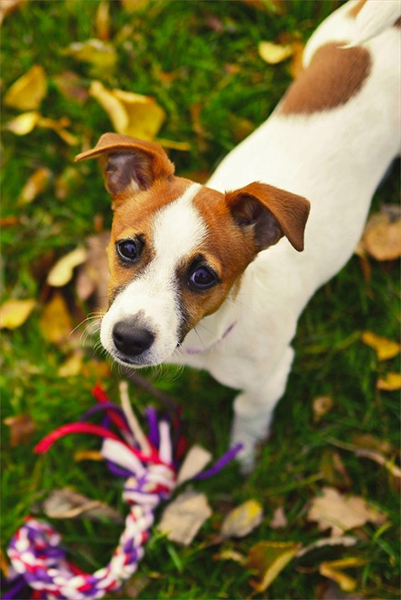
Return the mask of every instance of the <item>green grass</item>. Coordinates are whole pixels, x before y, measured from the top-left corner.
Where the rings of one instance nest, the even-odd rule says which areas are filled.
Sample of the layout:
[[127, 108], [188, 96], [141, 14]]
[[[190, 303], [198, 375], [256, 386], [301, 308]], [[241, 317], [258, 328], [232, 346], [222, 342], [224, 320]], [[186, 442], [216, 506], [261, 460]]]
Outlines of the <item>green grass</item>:
[[[399, 598], [399, 496], [396, 485], [384, 468], [333, 445], [333, 439], [348, 444], [358, 434], [370, 434], [399, 448], [399, 393], [376, 391], [377, 377], [399, 368], [397, 359], [379, 363], [374, 352], [359, 340], [365, 329], [394, 339], [399, 325], [399, 273], [397, 264], [372, 263], [371, 281], [364, 281], [357, 257], [353, 257], [339, 275], [315, 295], [300, 321], [295, 344], [296, 358], [285, 395], [277, 407], [272, 437], [262, 449], [254, 474], [243, 480], [233, 464], [217, 478], [195, 484], [197, 489], [206, 491], [214, 513], [188, 549], [176, 546], [154, 533], [139, 571], [150, 578], [140, 598], [242, 598], [250, 596], [249, 573], [237, 563], [213, 560], [218, 548], [208, 546], [227, 509], [252, 497], [262, 502], [266, 516], [261, 526], [247, 538], [223, 544], [244, 553], [259, 540], [299, 541], [307, 545], [322, 536], [316, 526], [306, 521], [306, 505], [329, 480], [322, 475], [322, 459], [337, 449], [350, 477], [350, 492], [362, 496], [387, 513], [391, 526], [378, 536], [374, 526], [361, 527], [359, 547], [332, 552], [330, 556], [356, 555], [366, 559], [367, 565], [349, 572], [357, 578], [359, 592], [371, 598]], [[38, 307], [22, 328], [2, 334], [2, 418], [28, 412], [38, 427], [30, 443], [10, 448], [8, 428], [3, 425], [2, 482], [2, 550], [33, 504], [51, 489], [69, 486], [90, 497], [100, 499], [123, 511], [119, 482], [109, 477], [102, 463], [73, 461], [76, 449], [97, 448], [96, 440], [81, 437], [67, 438], [45, 457], [33, 455], [33, 445], [52, 429], [75, 420], [92, 404], [90, 393], [94, 377], [59, 378], [56, 371], [66, 358], [62, 350], [44, 341], [38, 322], [47, 293], [38, 269], [49, 251], [60, 257], [94, 232], [93, 214], [104, 214], [106, 229], [112, 220], [109, 201], [96, 165], [91, 163], [77, 166], [82, 178], [64, 201], [55, 197], [53, 184], [30, 205], [17, 207], [16, 200], [26, 180], [39, 166], [49, 167], [55, 180], [72, 161], [79, 148], [68, 147], [53, 131], [38, 129], [22, 138], [4, 130], [2, 180], [3, 216], [22, 215], [21, 225], [3, 228], [2, 302], [7, 298], [38, 298]], [[305, 41], [323, 18], [338, 5], [334, 2], [293, 1], [285, 4], [285, 14], [277, 14], [272, 5], [260, 12], [240, 2], [155, 2], [129, 16], [117, 1], [111, 3], [111, 38], [119, 57], [115, 72], [97, 75], [105, 85], [154, 96], [168, 114], [159, 137], [191, 143], [190, 152], [170, 152], [180, 175], [212, 169], [236, 143], [233, 116], [249, 120], [255, 127], [267, 117], [291, 81], [288, 62], [270, 68], [257, 55], [257, 42], [290, 33]], [[54, 76], [68, 69], [80, 74], [88, 86], [93, 78], [89, 67], [66, 56], [62, 51], [72, 42], [95, 37], [94, 19], [99, 3], [78, 0], [45, 2], [34, 0], [6, 18], [2, 39], [2, 92], [35, 63], [43, 65], [49, 80], [49, 91], [40, 111], [50, 118], [70, 117], [73, 133], [94, 143], [101, 133], [112, 129], [107, 116], [93, 99], [80, 106], [62, 97], [54, 83]], [[145, 374], [160, 388], [180, 400], [190, 441], [203, 443], [216, 457], [227, 447], [234, 392], [217, 384], [207, 374], [186, 370], [179, 378], [175, 367]], [[57, 523], [76, 562], [90, 571], [106, 563], [120, 532], [116, 525], [83, 521]], [[315, 598], [325, 580], [316, 572], [306, 573], [292, 562], [261, 598]], [[399, 170], [395, 169], [375, 197], [373, 207], [399, 200]], [[331, 395], [335, 406], [318, 424], [313, 421], [312, 399], [321, 395]], [[283, 530], [272, 530], [268, 524], [275, 508], [283, 503], [289, 525]], [[64, 290], [77, 324], [90, 308], [77, 305], [73, 283]], [[201, 140], [194, 131], [190, 107], [199, 102], [202, 108], [200, 119], [205, 133]], [[119, 372], [115, 369], [104, 383], [113, 399], [118, 399]], [[131, 387], [131, 396], [137, 408], [155, 400], [143, 391]], [[223, 30], [216, 31], [207, 26], [210, 15], [220, 20]], [[159, 72], [178, 74], [169, 86], [161, 81]], [[4, 107], [3, 124], [19, 113]], [[121, 29], [128, 24], [132, 29], [125, 40], [121, 42]], [[226, 64], [239, 65], [238, 73], [227, 73]]]

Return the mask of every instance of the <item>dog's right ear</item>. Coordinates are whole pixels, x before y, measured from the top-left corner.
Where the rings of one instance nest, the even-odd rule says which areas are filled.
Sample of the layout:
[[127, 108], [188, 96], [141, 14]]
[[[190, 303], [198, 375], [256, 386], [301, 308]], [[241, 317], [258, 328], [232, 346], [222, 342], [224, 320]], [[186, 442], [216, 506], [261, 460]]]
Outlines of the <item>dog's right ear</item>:
[[102, 167], [106, 188], [112, 197], [114, 208], [127, 198], [127, 192], [131, 196], [140, 191], [147, 190], [155, 180], [172, 176], [174, 172], [174, 167], [167, 155], [159, 144], [145, 141], [114, 133], [103, 134], [94, 148], [76, 156], [75, 160], [79, 161], [97, 157], [102, 158]]

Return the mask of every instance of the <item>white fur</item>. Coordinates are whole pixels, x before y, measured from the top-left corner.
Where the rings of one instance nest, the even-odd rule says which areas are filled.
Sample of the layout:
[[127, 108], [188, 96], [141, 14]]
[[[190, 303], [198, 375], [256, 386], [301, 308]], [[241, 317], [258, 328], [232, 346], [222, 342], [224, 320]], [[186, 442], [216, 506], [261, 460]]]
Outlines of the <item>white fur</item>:
[[174, 351], [178, 342], [178, 331], [181, 317], [177, 300], [176, 270], [180, 263], [190, 255], [201, 243], [207, 231], [204, 221], [192, 202], [201, 187], [199, 184], [191, 184], [181, 197], [162, 208], [154, 215], [151, 227], [151, 235], [154, 257], [141, 275], [120, 292], [103, 318], [101, 329], [101, 341], [106, 350], [119, 362], [123, 362], [116, 353], [113, 338], [113, 329], [116, 323], [127, 318], [140, 314], [141, 318], [148, 325], [155, 335], [155, 341], [149, 350], [140, 355], [137, 360], [137, 367], [160, 363], [168, 359]]
[[[243, 391], [234, 402], [235, 416], [232, 441], [245, 443], [242, 462], [247, 468], [252, 464], [255, 444], [267, 435], [273, 409], [284, 392], [293, 357], [293, 351], [290, 344], [296, 331], [298, 317], [314, 292], [340, 270], [349, 259], [361, 235], [373, 193], [391, 162], [400, 151], [400, 31], [392, 27], [363, 45], [371, 53], [372, 69], [361, 90], [345, 104], [336, 108], [306, 116], [284, 116], [276, 112], [258, 129], [226, 157], [208, 183], [209, 187], [222, 191], [235, 189], [255, 181], [264, 182], [303, 196], [311, 201], [311, 213], [306, 229], [304, 253], [297, 253], [284, 238], [275, 246], [259, 254], [258, 258], [247, 268], [235, 303], [226, 301], [216, 313], [203, 319], [196, 332], [189, 332], [179, 356], [174, 356], [172, 361], [207, 369], [221, 383]], [[356, 39], [358, 33], [356, 21], [348, 16], [350, 2], [330, 16], [317, 30], [305, 49], [305, 65], [309, 62], [313, 53], [321, 44], [339, 40], [347, 42]], [[220, 339], [232, 323], [236, 323], [229, 335]], [[392, 3], [383, 0], [380, 5]]]

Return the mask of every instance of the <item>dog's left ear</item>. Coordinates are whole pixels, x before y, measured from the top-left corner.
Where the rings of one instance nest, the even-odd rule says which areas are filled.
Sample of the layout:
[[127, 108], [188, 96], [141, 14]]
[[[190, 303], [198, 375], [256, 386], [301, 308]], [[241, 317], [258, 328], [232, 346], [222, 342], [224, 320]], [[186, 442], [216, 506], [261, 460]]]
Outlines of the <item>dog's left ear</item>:
[[297, 251], [304, 250], [304, 231], [310, 208], [310, 202], [302, 197], [269, 185], [255, 182], [237, 190], [226, 193], [226, 202], [237, 225], [243, 229], [245, 233], [252, 233], [258, 251], [263, 250], [277, 243], [284, 234]]

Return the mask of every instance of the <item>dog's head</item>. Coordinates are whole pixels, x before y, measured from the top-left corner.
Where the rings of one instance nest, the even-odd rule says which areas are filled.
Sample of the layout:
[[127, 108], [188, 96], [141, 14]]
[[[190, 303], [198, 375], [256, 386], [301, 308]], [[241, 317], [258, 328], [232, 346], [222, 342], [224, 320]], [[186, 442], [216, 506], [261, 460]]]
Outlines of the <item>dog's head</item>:
[[285, 235], [296, 251], [303, 250], [303, 234], [309, 210], [309, 202], [301, 197], [261, 183], [252, 183], [243, 188], [224, 194], [174, 175], [174, 167], [160, 145], [108, 132], [101, 137], [96, 147], [77, 156], [77, 160], [101, 157], [106, 187], [112, 198], [114, 216], [108, 254], [110, 271], [109, 306], [101, 324], [101, 343], [117, 362], [137, 367], [159, 364], [169, 359], [186, 335], [202, 318], [215, 312], [222, 304], [246, 268], [259, 252], [276, 243]]

